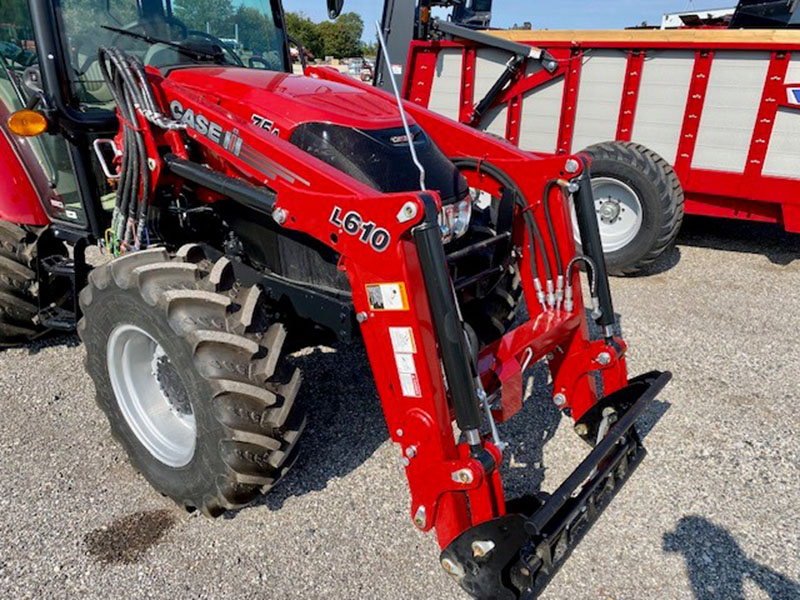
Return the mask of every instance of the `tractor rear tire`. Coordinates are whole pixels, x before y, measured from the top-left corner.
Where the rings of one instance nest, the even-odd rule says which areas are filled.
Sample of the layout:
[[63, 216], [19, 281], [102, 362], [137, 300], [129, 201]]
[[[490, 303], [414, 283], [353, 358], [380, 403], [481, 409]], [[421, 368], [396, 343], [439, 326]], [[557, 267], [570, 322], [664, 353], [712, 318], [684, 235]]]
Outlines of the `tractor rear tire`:
[[[680, 181], [672, 168], [662, 157], [642, 145], [629, 142], [606, 142], [589, 147], [584, 151], [592, 158], [591, 173], [608, 271], [615, 275], [635, 275], [641, 272], [674, 244], [682, 224], [684, 213], [684, 195]], [[632, 216], [638, 211], [638, 220]]]
[[84, 316], [77, 327], [87, 349], [86, 367], [95, 384], [98, 404], [107, 416], [112, 434], [126, 451], [133, 466], [159, 491], [190, 511], [197, 509], [211, 518], [246, 505], [275, 485], [291, 466], [297, 455], [297, 443], [306, 422], [294, 401], [301, 381], [300, 371], [290, 368], [281, 352], [287, 329], [270, 314], [260, 288], [240, 286], [226, 257], [211, 263], [198, 245], [189, 245], [172, 255], [160, 247], [129, 254], [95, 269], [79, 298]]
[[[44, 334], [46, 330], [37, 323], [39, 308], [38, 292], [39, 288], [36, 271], [37, 245], [40, 236], [46, 232], [47, 228], [36, 228], [20, 226], [4, 221], [0, 221], [0, 347], [19, 345], [29, 342]], [[54, 241], [53, 246], [54, 252], [65, 253], [64, 245]]]

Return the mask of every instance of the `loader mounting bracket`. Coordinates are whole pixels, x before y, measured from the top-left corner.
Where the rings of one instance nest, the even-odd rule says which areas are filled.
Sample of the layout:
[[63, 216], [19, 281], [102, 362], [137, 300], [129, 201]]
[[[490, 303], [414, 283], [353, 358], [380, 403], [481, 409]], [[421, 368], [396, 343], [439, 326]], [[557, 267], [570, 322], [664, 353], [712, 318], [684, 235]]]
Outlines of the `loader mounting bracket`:
[[468, 592], [478, 599], [519, 600], [532, 600], [537, 597], [647, 454], [634, 427], [636, 420], [671, 378], [669, 373], [652, 372], [636, 378], [625, 388], [607, 397], [607, 405], [626, 411], [578, 467], [550, 497], [529, 497], [526, 502], [510, 502], [508, 507], [519, 511], [480, 524], [462, 533], [440, 554], [443, 567]]

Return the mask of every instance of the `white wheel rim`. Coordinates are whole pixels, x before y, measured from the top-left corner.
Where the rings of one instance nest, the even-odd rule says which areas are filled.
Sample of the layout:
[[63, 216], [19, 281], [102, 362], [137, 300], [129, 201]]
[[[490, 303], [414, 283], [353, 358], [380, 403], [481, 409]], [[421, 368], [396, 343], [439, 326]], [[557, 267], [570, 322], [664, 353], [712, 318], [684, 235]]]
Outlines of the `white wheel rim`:
[[[637, 193], [629, 186], [618, 179], [607, 177], [592, 178], [592, 186], [595, 202], [595, 208], [604, 252], [608, 253], [620, 250], [632, 242], [641, 230], [643, 222], [643, 211], [641, 202]], [[580, 244], [580, 236], [574, 203], [571, 208], [576, 243]]]
[[[142, 445], [158, 460], [166, 465], [176, 468], [187, 465], [194, 455], [197, 431], [195, 417], [188, 396], [178, 378], [176, 387], [177, 372], [160, 345], [150, 334], [134, 325], [118, 325], [112, 332], [107, 341], [107, 368], [117, 403], [128, 425]], [[165, 377], [170, 378], [173, 385], [165, 390]]]

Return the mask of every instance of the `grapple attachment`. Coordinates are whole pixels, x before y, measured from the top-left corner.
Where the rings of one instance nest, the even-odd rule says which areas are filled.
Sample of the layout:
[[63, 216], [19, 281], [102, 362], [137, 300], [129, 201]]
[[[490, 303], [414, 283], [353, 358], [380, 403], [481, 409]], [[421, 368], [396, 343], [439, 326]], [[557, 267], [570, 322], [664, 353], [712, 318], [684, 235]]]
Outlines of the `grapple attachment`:
[[441, 554], [442, 567], [470, 594], [482, 600], [530, 600], [537, 597], [636, 468], [646, 454], [634, 424], [650, 403], [672, 377], [670, 373], [651, 372], [630, 380], [629, 385], [604, 398], [596, 405], [598, 410], [588, 412], [578, 424], [586, 424], [584, 431], [595, 434], [608, 426], [602, 421], [612, 415], [619, 417], [572, 474], [548, 497], [528, 497], [508, 502], [506, 515], [480, 524], [465, 531], [449, 544]]

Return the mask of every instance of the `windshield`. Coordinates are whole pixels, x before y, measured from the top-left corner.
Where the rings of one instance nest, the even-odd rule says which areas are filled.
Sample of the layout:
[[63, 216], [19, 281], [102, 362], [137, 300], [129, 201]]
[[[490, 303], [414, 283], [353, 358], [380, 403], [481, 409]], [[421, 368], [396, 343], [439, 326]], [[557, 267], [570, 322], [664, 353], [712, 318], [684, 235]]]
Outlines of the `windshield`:
[[[107, 106], [112, 102], [112, 97], [103, 80], [97, 57], [99, 46], [115, 46], [140, 57], [145, 64], [161, 68], [193, 64], [204, 61], [285, 72], [288, 68], [284, 32], [279, 26], [278, 3], [270, 0], [101, 0], [63, 0], [57, 5], [63, 25], [65, 49], [71, 63], [73, 80], [78, 97], [83, 104]], [[187, 52], [158, 40], [179, 45], [195, 52]]]

